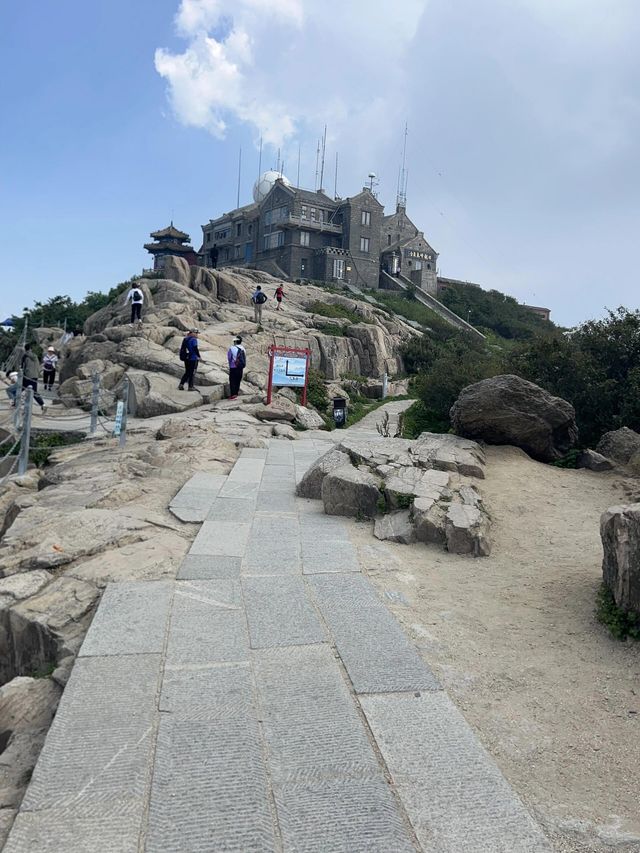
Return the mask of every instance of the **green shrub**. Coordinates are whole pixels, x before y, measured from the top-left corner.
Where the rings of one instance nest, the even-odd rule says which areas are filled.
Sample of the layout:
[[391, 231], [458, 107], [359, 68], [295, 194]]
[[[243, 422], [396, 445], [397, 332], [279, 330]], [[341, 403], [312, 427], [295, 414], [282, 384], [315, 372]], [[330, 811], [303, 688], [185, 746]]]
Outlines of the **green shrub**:
[[60, 447], [68, 446], [79, 443], [84, 440], [84, 435], [76, 433], [43, 433], [31, 435], [29, 455], [29, 461], [40, 468], [45, 466], [54, 450]]
[[335, 324], [327, 323], [319, 323], [314, 327], [323, 334], [330, 336], [337, 337], [346, 337], [345, 329], [341, 326]]
[[448, 432], [450, 426], [448, 417], [444, 418], [440, 416], [435, 412], [427, 408], [421, 400], [418, 400], [402, 413], [401, 421], [402, 429], [402, 438], [415, 439], [424, 432], [439, 433], [444, 433]]
[[317, 301], [310, 305], [308, 310], [313, 313], [322, 316], [332, 319], [346, 319], [353, 323], [371, 323], [371, 321], [363, 318], [358, 313], [347, 307], [339, 304], [334, 304]]
[[554, 462], [553, 465], [560, 468], [569, 469], [577, 469], [577, 461], [582, 451], [578, 449], [571, 450], [560, 459]]
[[325, 378], [323, 374], [318, 370], [314, 368], [310, 368], [308, 373], [307, 396], [307, 403], [315, 408], [322, 414], [326, 413], [329, 405], [329, 400], [326, 389]]
[[616, 605], [613, 595], [607, 586], [603, 583], [598, 592], [596, 604], [596, 615], [599, 622], [607, 627], [612, 636], [619, 640], [631, 639], [640, 641], [640, 616], [623, 611]]

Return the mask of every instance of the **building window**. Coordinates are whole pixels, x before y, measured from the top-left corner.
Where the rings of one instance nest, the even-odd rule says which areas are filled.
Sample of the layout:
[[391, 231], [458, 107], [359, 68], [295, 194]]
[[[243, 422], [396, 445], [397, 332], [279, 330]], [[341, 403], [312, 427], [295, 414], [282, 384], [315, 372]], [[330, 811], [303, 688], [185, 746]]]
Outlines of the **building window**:
[[312, 221], [317, 221], [318, 217], [317, 210], [313, 206], [310, 210], [310, 217]]
[[206, 235], [206, 242], [207, 244], [211, 242], [211, 232], [208, 232]]
[[344, 259], [339, 259], [337, 258], [333, 260], [333, 278], [336, 279], [340, 279], [340, 280], [344, 278], [344, 268], [345, 264]]
[[266, 251], [283, 246], [284, 244], [284, 231], [277, 231], [264, 235], [263, 242], [263, 249]]
[[237, 223], [236, 226], [236, 236], [239, 237], [242, 235], [242, 223]]
[[361, 225], [366, 226], [371, 226], [371, 212], [368, 210], [361, 210]]
[[388, 241], [388, 245], [391, 245], [391, 234], [388, 234], [387, 237]]
[[236, 244], [235, 248], [235, 252], [234, 256], [236, 260], [241, 258], [241, 246]]
[[251, 236], [252, 234], [252, 227], [253, 227], [251, 223], [248, 225], [247, 232], [248, 230], [248, 236]]
[[301, 205], [301, 218], [303, 219], [307, 219], [308, 210], [307, 205]]
[[300, 231], [300, 246], [310, 246], [310, 233], [307, 231]]
[[360, 236], [360, 251], [366, 253], [370, 252], [370, 238]]
[[308, 262], [306, 258], [302, 258], [301, 261], [301, 275], [304, 276], [306, 272], [307, 268], [307, 264]]
[[218, 240], [222, 240], [227, 238], [229, 233], [228, 229], [223, 229], [225, 230], [219, 230], [215, 232], [215, 239]]

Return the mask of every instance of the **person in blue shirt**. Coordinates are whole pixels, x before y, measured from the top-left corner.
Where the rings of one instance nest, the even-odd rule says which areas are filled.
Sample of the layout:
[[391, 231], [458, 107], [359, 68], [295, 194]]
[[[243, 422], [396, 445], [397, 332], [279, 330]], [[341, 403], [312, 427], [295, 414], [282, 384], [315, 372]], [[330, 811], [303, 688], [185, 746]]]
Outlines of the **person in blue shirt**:
[[198, 363], [201, 359], [199, 351], [197, 335], [199, 330], [191, 328], [183, 340], [180, 351], [180, 359], [185, 363], [185, 371], [177, 390], [184, 390], [185, 383], [188, 383], [188, 391], [195, 391], [194, 384], [194, 376]]

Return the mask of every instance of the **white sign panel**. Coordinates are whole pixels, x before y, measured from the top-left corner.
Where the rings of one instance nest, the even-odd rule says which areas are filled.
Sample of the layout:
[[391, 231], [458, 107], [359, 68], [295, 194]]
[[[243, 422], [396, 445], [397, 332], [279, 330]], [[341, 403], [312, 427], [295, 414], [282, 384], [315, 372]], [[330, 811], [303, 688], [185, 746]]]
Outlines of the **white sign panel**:
[[281, 386], [304, 387], [306, 378], [307, 358], [287, 355], [274, 355], [272, 381], [274, 386]]
[[113, 435], [117, 437], [121, 432], [122, 422], [124, 410], [124, 401], [118, 401], [117, 405], [114, 428]]

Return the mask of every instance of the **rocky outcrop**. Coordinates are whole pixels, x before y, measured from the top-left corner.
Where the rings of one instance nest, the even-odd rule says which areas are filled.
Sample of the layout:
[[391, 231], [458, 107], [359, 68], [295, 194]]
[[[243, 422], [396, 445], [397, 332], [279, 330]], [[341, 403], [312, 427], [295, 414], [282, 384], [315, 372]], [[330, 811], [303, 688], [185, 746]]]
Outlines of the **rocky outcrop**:
[[297, 488], [297, 495], [322, 499], [326, 513], [374, 519], [374, 535], [378, 538], [406, 544], [416, 541], [438, 545], [453, 553], [487, 556], [491, 549], [489, 535], [490, 521], [479, 492], [469, 477], [484, 479], [484, 453], [474, 442], [452, 436], [425, 434], [415, 441], [400, 439], [370, 440], [356, 435], [344, 437], [341, 443], [318, 460], [304, 475]]
[[602, 514], [600, 522], [600, 531], [604, 554], [602, 567], [604, 583], [611, 592], [617, 606], [625, 612], [640, 616], [640, 504], [612, 506]]
[[614, 467], [611, 461], [601, 454], [590, 449], [586, 449], [580, 453], [576, 461], [576, 467], [591, 470], [597, 472], [601, 472], [610, 470]]
[[563, 457], [576, 443], [578, 435], [573, 406], [560, 398], [554, 397], [537, 385], [514, 375], [502, 375], [478, 382], [463, 389], [450, 411], [451, 421], [455, 432], [459, 435], [493, 444], [505, 444], [519, 447], [534, 458], [544, 462], [553, 462]]
[[634, 455], [640, 451], [640, 435], [626, 426], [622, 428], [605, 433], [598, 443], [596, 449], [599, 454], [620, 464], [624, 465], [628, 464]]

